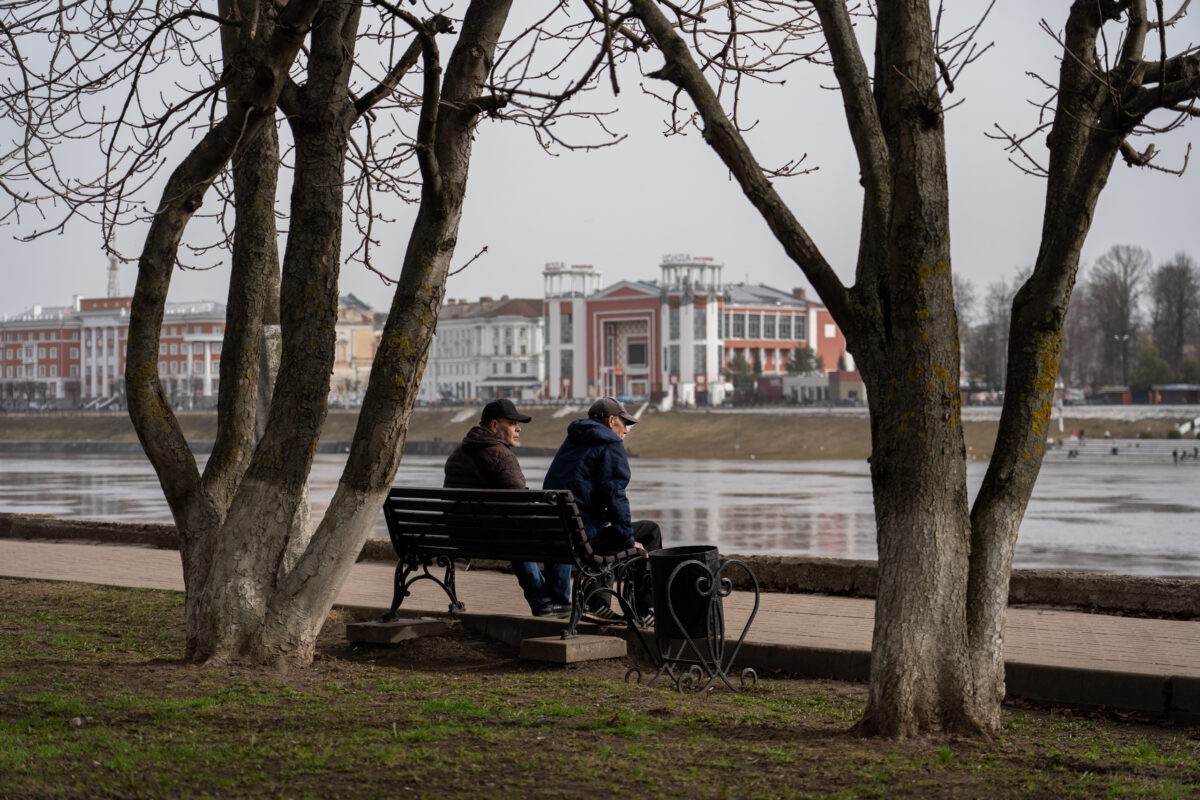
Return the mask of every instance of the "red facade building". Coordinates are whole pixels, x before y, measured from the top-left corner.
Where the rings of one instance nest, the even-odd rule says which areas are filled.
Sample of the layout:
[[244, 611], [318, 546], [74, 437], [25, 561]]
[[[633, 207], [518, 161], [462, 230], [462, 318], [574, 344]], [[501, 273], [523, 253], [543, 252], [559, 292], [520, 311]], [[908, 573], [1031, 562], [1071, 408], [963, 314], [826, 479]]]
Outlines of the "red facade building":
[[761, 285], [725, 284], [722, 277], [723, 266], [711, 259], [672, 254], [663, 258], [658, 281], [623, 281], [600, 290], [600, 275], [589, 266], [550, 264], [544, 269], [545, 288], [547, 397], [580, 400], [605, 395], [642, 399], [666, 405], [705, 406], [722, 404], [732, 391], [731, 372], [744, 366], [760, 375], [783, 375], [796, 349], [812, 348], [830, 371], [846, 360], [844, 339], [825, 308], [798, 289], [789, 293]]

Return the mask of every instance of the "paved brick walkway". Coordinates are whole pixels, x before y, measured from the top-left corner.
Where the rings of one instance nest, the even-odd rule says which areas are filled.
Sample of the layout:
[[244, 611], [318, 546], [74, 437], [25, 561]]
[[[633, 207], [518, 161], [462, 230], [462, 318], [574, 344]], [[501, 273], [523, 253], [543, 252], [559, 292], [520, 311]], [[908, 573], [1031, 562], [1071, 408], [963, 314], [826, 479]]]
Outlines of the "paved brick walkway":
[[[1133, 676], [1171, 676], [1200, 678], [1200, 622], [1128, 618], [1053, 610], [1014, 608], [1009, 611], [1005, 647], [1006, 663], [1118, 673]], [[0, 575], [176, 590], [182, 590], [181, 564], [176, 551], [136, 547], [0, 539]], [[812, 595], [766, 593], [746, 642], [795, 650], [799, 658], [807, 650], [870, 652], [873, 601]], [[484, 570], [458, 572], [458, 590], [469, 612], [521, 616], [528, 613], [513, 576]], [[393, 569], [385, 564], [358, 563], [338, 598], [340, 604], [385, 609], [390, 601]], [[431, 581], [420, 581], [403, 607], [438, 612], [447, 610], [446, 597]], [[728, 629], [735, 630], [743, 624], [753, 598], [737, 591], [725, 604]]]

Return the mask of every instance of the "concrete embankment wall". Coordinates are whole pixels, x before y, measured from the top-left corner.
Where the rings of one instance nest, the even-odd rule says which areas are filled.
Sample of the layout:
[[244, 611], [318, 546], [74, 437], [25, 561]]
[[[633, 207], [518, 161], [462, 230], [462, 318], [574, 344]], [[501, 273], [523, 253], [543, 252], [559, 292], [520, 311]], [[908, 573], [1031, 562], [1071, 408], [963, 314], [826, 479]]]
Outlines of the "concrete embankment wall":
[[[1060, 570], [1014, 570], [1010, 587], [1010, 605], [1037, 605], [1109, 613], [1200, 620], [1200, 579], [1132, 576]], [[876, 593], [877, 569], [874, 561], [803, 557], [727, 555], [748, 564], [763, 591], [805, 593], [872, 598]], [[67, 520], [44, 516], [0, 513], [0, 537], [48, 540], [88, 541], [176, 549], [179, 541], [173, 524], [132, 522]], [[388, 540], [369, 540], [364, 547], [360, 559], [395, 562], [395, 556]], [[743, 571], [732, 567], [725, 572], [738, 588], [747, 588], [748, 579]], [[506, 563], [473, 561], [475, 568], [507, 569]]]

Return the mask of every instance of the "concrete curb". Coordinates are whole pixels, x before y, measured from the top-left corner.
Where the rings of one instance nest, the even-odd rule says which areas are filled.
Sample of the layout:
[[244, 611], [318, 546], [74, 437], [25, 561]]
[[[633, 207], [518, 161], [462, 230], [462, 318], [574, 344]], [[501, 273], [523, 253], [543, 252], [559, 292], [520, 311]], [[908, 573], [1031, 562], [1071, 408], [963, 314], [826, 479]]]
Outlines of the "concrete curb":
[[[1009, 605], [1034, 605], [1105, 613], [1180, 619], [1200, 619], [1200, 579], [1133, 576], [1059, 570], [1013, 570], [1010, 588]], [[751, 568], [763, 591], [871, 598], [876, 594], [877, 570], [876, 562], [826, 558], [733, 555]], [[40, 515], [0, 513], [0, 537], [28, 539], [90, 541], [151, 546], [163, 549], [178, 549], [178, 539], [174, 526], [168, 523], [130, 523], [110, 521], [66, 520]], [[371, 539], [366, 542], [358, 559], [394, 563], [396, 559], [389, 540]], [[473, 560], [472, 569], [510, 570], [506, 562]], [[728, 571], [736, 589], [749, 589], [748, 580], [740, 570]]]
[[1155, 718], [1191, 724], [1200, 722], [1200, 678], [1140, 674], [1007, 662], [1005, 667], [1007, 699], [1026, 699], [1041, 704], [1091, 708], [1144, 714]]

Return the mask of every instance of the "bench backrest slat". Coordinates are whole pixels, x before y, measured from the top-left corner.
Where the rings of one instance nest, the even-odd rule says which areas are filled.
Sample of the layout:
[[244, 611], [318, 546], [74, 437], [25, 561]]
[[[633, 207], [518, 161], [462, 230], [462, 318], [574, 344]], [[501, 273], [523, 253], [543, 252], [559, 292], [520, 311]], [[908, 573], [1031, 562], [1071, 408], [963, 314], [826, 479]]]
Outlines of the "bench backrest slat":
[[430, 557], [481, 558], [580, 564], [594, 561], [586, 533], [570, 493], [566, 491], [448, 489], [395, 487], [389, 493], [383, 509], [389, 533], [397, 554], [413, 553]]
[[471, 528], [486, 527], [493, 530], [528, 531], [543, 532], [545, 538], [552, 538], [556, 533], [560, 538], [564, 531], [562, 518], [558, 514], [553, 517], [539, 516], [524, 513], [496, 515], [481, 509], [457, 505], [442, 512], [415, 512], [408, 509], [393, 509], [391, 518], [395, 524], [416, 527], [433, 524], [450, 528]]

